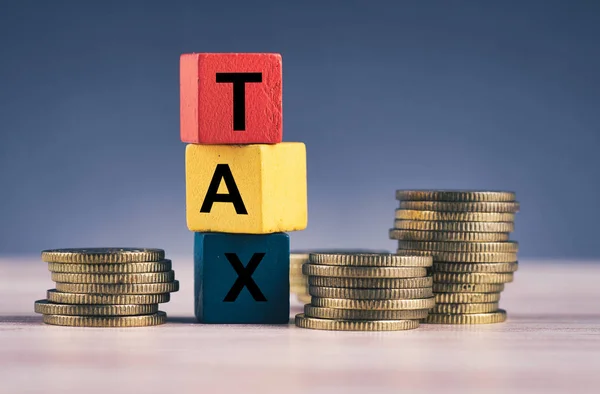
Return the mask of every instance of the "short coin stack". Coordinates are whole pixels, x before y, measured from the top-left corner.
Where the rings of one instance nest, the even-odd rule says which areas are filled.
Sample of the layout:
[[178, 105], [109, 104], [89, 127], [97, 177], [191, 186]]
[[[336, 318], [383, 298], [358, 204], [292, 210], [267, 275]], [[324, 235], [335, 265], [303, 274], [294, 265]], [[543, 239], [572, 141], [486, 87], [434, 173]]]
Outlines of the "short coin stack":
[[47, 290], [47, 299], [35, 301], [35, 312], [43, 314], [43, 322], [53, 325], [87, 327], [134, 327], [158, 325], [166, 322], [166, 314], [158, 309], [158, 304], [168, 302], [170, 298], [170, 292], [178, 291], [179, 283], [174, 278], [170, 260], [165, 259], [164, 251], [159, 249], [120, 248], [89, 248], [85, 249], [64, 249], [46, 250], [42, 252], [42, 260], [48, 262], [52, 280], [56, 282], [56, 289]]
[[435, 303], [432, 291], [432, 277], [427, 276], [427, 268], [433, 264], [430, 256], [400, 256], [392, 254], [336, 253], [315, 253], [309, 255], [309, 263], [303, 264], [303, 273], [308, 276], [309, 292], [312, 297], [311, 304], [305, 305], [305, 313], [296, 315], [295, 324], [303, 328], [329, 330], [364, 331], [405, 330], [417, 328], [420, 320], [426, 318], [430, 309]]
[[473, 324], [498, 323], [506, 320], [506, 312], [498, 307], [501, 292], [504, 288], [504, 284], [513, 280], [513, 274], [518, 268], [517, 257], [518, 243], [509, 239], [509, 233], [513, 231], [515, 214], [520, 209], [514, 192], [490, 191], [401, 190], [397, 190], [396, 197], [401, 203], [396, 212], [395, 228], [390, 230], [390, 238], [398, 240], [398, 255], [432, 256], [434, 261], [432, 267], [436, 305], [425, 321], [429, 323], [450, 324]]
[[346, 253], [388, 253], [387, 251], [379, 250], [357, 249], [346, 250], [344, 251], [337, 249], [317, 249], [319, 250], [305, 251], [294, 251], [290, 253], [290, 293], [295, 295], [300, 302], [305, 304], [310, 302], [310, 296], [308, 292], [309, 288], [308, 277], [302, 273], [302, 267], [304, 263], [308, 263], [310, 253], [328, 253], [328, 254], [341, 252]]

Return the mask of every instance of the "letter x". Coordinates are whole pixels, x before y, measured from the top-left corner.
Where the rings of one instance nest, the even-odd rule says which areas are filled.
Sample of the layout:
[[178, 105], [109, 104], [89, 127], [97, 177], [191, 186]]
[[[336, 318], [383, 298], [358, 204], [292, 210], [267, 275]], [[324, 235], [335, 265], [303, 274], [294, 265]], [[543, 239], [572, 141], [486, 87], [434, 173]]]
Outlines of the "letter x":
[[257, 301], [267, 301], [266, 297], [263, 294], [252, 277], [252, 275], [265, 255], [265, 253], [254, 253], [245, 268], [236, 253], [225, 253], [226, 257], [238, 275], [238, 277], [224, 299], [223, 302], [234, 302], [237, 298], [244, 287], [246, 287], [256, 302]]

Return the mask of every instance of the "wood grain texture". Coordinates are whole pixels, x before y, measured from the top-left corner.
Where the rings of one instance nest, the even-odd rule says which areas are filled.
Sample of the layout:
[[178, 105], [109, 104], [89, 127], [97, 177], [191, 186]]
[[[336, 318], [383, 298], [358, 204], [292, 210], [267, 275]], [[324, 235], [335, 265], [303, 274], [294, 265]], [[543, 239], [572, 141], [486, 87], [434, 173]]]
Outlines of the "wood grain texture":
[[[561, 264], [523, 260], [513, 282], [507, 285], [499, 305], [509, 313], [508, 323], [479, 326], [424, 325], [413, 331], [378, 333], [327, 332], [300, 329], [293, 326], [195, 325], [193, 314], [193, 257], [173, 258], [173, 268], [181, 282], [181, 292], [172, 294], [172, 302], [160, 306], [170, 317], [165, 326], [127, 329], [89, 329], [45, 326], [33, 312], [33, 301], [44, 297], [46, 289], [54, 287], [44, 263], [34, 256], [30, 258], [0, 258], [0, 379], [3, 393], [105, 393], [109, 392], [182, 393], [220, 393], [258, 392], [263, 393], [427, 393], [596, 393], [600, 382], [600, 289], [596, 284], [600, 274], [600, 264], [583, 264], [566, 261]], [[301, 312], [301, 305], [294, 300], [291, 315]]]
[[[270, 53], [194, 53], [180, 55], [180, 134], [182, 142], [198, 144], [239, 144], [262, 143], [278, 143], [282, 141], [282, 60], [280, 54]], [[217, 83], [216, 73], [262, 73], [261, 83], [245, 83], [245, 130], [241, 131], [234, 130], [233, 121], [233, 103], [234, 91], [232, 83]]]

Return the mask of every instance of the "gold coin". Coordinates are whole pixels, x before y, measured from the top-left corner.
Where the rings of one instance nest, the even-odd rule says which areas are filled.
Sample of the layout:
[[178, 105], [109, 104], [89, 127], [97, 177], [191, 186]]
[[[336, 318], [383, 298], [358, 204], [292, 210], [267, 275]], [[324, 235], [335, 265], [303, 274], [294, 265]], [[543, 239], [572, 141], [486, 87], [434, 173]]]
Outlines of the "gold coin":
[[384, 300], [365, 300], [330, 298], [312, 297], [311, 302], [312, 306], [340, 309], [367, 310], [403, 310], [426, 309], [430, 309], [435, 305], [435, 301], [434, 297], [419, 299], [406, 299]]
[[513, 273], [456, 273], [437, 272], [433, 273], [433, 282], [440, 283], [489, 283], [493, 284], [504, 283], [508, 283], [513, 281]]
[[293, 293], [297, 293], [301, 294], [304, 293], [308, 293], [308, 285], [304, 286], [291, 286], [290, 288], [290, 292]]
[[427, 269], [424, 267], [361, 267], [339, 266], [318, 265], [312, 264], [305, 264], [303, 267], [303, 274], [311, 276], [349, 277], [358, 278], [399, 278], [422, 277], [427, 275]]
[[92, 305], [70, 304], [64, 304], [52, 303], [47, 300], [37, 300], [34, 305], [34, 312], [49, 315], [68, 315], [91, 316], [127, 316], [152, 314], [158, 312], [158, 304], [128, 305]]
[[316, 254], [310, 254], [309, 260], [310, 264], [337, 266], [377, 267], [430, 267], [432, 264], [432, 259], [420, 256], [400, 256], [388, 253], [384, 254], [362, 254], [346, 253], [326, 254], [322, 253]]
[[69, 304], [100, 305], [125, 305], [148, 304], [156, 304], [169, 302], [170, 298], [170, 293], [154, 294], [127, 294], [123, 295], [109, 294], [83, 294], [64, 292], [60, 292], [54, 289], [52, 289], [47, 291], [47, 300], [54, 303]]
[[517, 253], [484, 252], [447, 252], [425, 251], [410, 249], [398, 249], [397, 253], [401, 255], [418, 255], [433, 256], [434, 261], [445, 262], [476, 263], [509, 262], [517, 262]]
[[309, 294], [314, 297], [347, 299], [370, 300], [408, 299], [413, 299], [424, 298], [433, 296], [432, 288], [398, 289], [366, 289], [344, 288], [309, 286]]
[[160, 249], [128, 248], [83, 248], [79, 249], [55, 249], [42, 251], [42, 260], [46, 262], [67, 263], [73, 263], [80, 264], [85, 263], [94, 264], [117, 263], [144, 262], [150, 262], [159, 261], [164, 259], [164, 251]]
[[427, 318], [423, 321], [426, 323], [435, 324], [487, 324], [504, 322], [507, 318], [506, 311], [499, 309], [498, 311], [487, 313], [463, 314], [429, 314]]
[[296, 296], [299, 302], [306, 304], [307, 304], [311, 302], [311, 298], [310, 295], [306, 294], [296, 294]]
[[503, 291], [505, 287], [503, 283], [496, 284], [484, 283], [477, 283], [479, 284], [471, 283], [433, 283], [433, 291], [441, 293], [499, 293]]
[[118, 274], [141, 273], [166, 272], [171, 270], [172, 266], [171, 261], [166, 259], [158, 262], [144, 262], [134, 263], [112, 264], [79, 264], [57, 263], [48, 263], [48, 267], [49, 271], [59, 273], [97, 274]]
[[179, 290], [179, 282], [176, 280], [172, 282], [144, 284], [140, 283], [136, 284], [111, 284], [67, 283], [56, 283], [56, 289], [60, 292], [76, 293], [99, 294], [157, 294], [175, 292]]
[[293, 275], [302, 275], [302, 265], [291, 265], [290, 268], [290, 274]]
[[515, 253], [518, 251], [518, 244], [516, 241], [498, 242], [439, 242], [417, 241], [398, 241], [399, 249], [405, 249], [426, 250], [440, 252], [492, 252]]
[[175, 279], [174, 271], [167, 271], [169, 272], [145, 273], [119, 274], [88, 274], [66, 273], [51, 273], [51, 279], [56, 282], [69, 283], [86, 283], [109, 284], [124, 284], [147, 283], [160, 283], [171, 282]]
[[323, 330], [346, 331], [391, 331], [415, 329], [419, 326], [419, 320], [341, 320], [323, 319], [308, 317], [303, 314], [297, 314], [295, 320], [296, 326], [302, 328]]
[[402, 279], [392, 278], [344, 278], [334, 277], [312, 276], [308, 278], [308, 284], [313, 286], [351, 288], [376, 289], [392, 289], [396, 288], [400, 289], [405, 288], [422, 288], [431, 287], [433, 283], [433, 279], [431, 276], [415, 278], [406, 278]]
[[45, 324], [64, 326], [87, 327], [132, 327], [153, 326], [166, 323], [167, 315], [160, 311], [154, 314], [134, 316], [78, 316], [56, 315], [43, 314], [43, 320]]
[[422, 319], [428, 316], [429, 310], [427, 309], [413, 310], [363, 310], [341, 309], [316, 307], [311, 305], [304, 305], [304, 312], [305, 316], [310, 317], [326, 319], [349, 320], [407, 320]]
[[491, 302], [489, 303], [456, 303], [436, 304], [431, 312], [441, 314], [457, 314], [480, 313], [485, 313], [497, 311], [499, 306], [498, 302]]
[[305, 276], [301, 278], [290, 278], [290, 286], [304, 286], [308, 284], [308, 277]]
[[444, 272], [467, 273], [508, 273], [517, 271], [518, 267], [518, 262], [502, 263], [469, 263], [465, 264], [461, 263], [453, 263], [435, 262], [432, 268], [432, 272]]
[[401, 219], [396, 219], [394, 225], [395, 229], [419, 231], [437, 231], [460, 232], [481, 232], [504, 233], [509, 233], [514, 231], [514, 223], [510, 222], [454, 222], [432, 221], [400, 220]]
[[308, 283], [308, 278], [307, 276], [303, 276], [298, 278], [294, 277], [291, 277], [290, 280], [290, 285], [296, 285], [300, 286], [304, 285]]
[[304, 262], [308, 261], [309, 255], [309, 253], [290, 253], [290, 261], [293, 262], [297, 262], [301, 264]]
[[459, 190], [396, 190], [396, 199], [400, 200], [421, 201], [438, 201], [461, 202], [511, 202], [516, 200], [516, 193], [509, 191], [481, 191]]
[[515, 218], [515, 213], [475, 212], [452, 212], [430, 211], [414, 210], [396, 209], [395, 214], [395, 219], [430, 221], [470, 222], [514, 222]]
[[399, 206], [400, 209], [430, 211], [453, 212], [480, 212], [503, 213], [515, 213], [519, 211], [519, 202], [451, 202], [429, 201], [400, 201]]
[[433, 231], [421, 231], [409, 230], [389, 229], [389, 238], [401, 241], [435, 241], [470, 242], [494, 242], [507, 241], [509, 238], [509, 233], [487, 233], [465, 232]]
[[436, 304], [450, 304], [473, 303], [482, 303], [499, 302], [501, 293], [436, 293], [435, 296]]

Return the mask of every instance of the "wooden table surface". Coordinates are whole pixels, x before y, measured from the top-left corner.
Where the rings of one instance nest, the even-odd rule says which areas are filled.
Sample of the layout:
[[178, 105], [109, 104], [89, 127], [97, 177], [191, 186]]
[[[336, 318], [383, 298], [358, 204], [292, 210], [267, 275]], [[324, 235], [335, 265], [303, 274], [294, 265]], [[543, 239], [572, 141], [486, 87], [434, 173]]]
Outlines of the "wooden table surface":
[[[315, 331], [288, 326], [199, 325], [193, 318], [193, 269], [191, 257], [173, 259], [174, 269], [181, 284], [181, 291], [173, 294], [171, 303], [161, 305], [170, 317], [167, 325], [145, 328], [110, 329], [56, 327], [42, 324], [40, 316], [33, 313], [33, 301], [44, 298], [46, 289], [54, 287], [45, 264], [35, 256], [0, 258], [0, 393], [173, 393], [259, 392], [264, 393], [399, 393], [439, 392], [444, 393], [561, 393], [600, 393], [600, 263], [521, 261], [514, 283], [507, 284], [500, 306], [508, 311], [509, 320], [502, 324], [471, 326], [424, 325], [413, 331], [364, 333]], [[293, 301], [292, 315], [301, 311], [301, 305]]]

